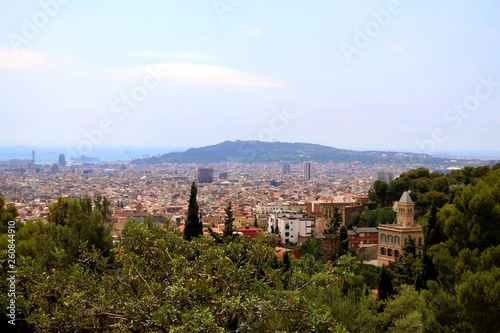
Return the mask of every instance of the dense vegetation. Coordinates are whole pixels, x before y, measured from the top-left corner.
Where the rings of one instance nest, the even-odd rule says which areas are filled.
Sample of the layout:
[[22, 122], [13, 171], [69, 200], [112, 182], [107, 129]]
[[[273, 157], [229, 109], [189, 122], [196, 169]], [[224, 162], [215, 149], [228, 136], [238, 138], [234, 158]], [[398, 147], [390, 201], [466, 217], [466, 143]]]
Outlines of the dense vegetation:
[[[421, 216], [425, 238], [424, 253], [417, 255], [414, 240], [408, 239], [399, 260], [390, 267], [379, 268], [359, 264], [344, 246], [344, 231], [339, 233], [338, 254], [348, 253], [340, 257], [313, 238], [299, 248], [303, 255], [299, 261], [289, 254], [278, 260], [274, 248], [277, 236], [268, 234], [254, 240], [223, 234], [222, 238], [194, 236], [188, 240], [176, 230], [148, 219], [143, 224], [129, 220], [118, 243], [111, 240], [109, 203], [102, 197], [73, 199], [61, 198], [50, 207], [49, 222], [33, 221], [16, 225], [17, 274], [16, 301], [18, 323], [27, 331], [52, 332], [222, 332], [226, 331], [263, 332], [500, 332], [497, 316], [500, 311], [500, 169], [467, 168], [452, 175], [429, 174], [421, 169], [410, 171], [397, 182], [410, 178], [410, 186], [442, 184], [441, 190], [448, 198], [445, 204], [433, 199], [430, 207], [422, 206]], [[9, 301], [7, 294], [6, 268], [8, 237], [3, 232], [0, 239], [2, 269], [0, 303], [5, 310]], [[338, 218], [331, 221], [330, 228], [339, 231]], [[231, 222], [231, 205], [227, 204], [226, 221]], [[12, 214], [12, 208], [1, 206], [1, 214]], [[6, 313], [1, 313], [3, 328], [8, 329]], [[372, 293], [371, 289], [378, 289], [378, 296]], [[416, 173], [423, 176], [411, 178]]]

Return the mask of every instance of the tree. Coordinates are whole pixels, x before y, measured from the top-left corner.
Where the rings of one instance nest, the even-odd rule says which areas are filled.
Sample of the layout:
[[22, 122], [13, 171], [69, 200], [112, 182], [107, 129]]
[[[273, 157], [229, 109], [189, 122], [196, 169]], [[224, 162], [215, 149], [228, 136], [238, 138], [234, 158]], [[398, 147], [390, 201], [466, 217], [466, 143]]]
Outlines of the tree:
[[203, 227], [200, 221], [197, 200], [197, 188], [195, 183], [193, 180], [191, 187], [189, 200], [188, 205], [188, 209], [186, 222], [183, 235], [185, 240], [190, 241], [193, 239], [198, 237], [203, 234]]
[[378, 207], [383, 207], [388, 206], [390, 205], [392, 201], [390, 197], [390, 188], [388, 184], [384, 181], [378, 180], [376, 180], [373, 185], [373, 190], [370, 190], [368, 194], [370, 200], [376, 203]]
[[338, 251], [339, 243], [339, 233], [341, 225], [342, 220], [342, 216], [340, 212], [338, 207], [333, 206], [333, 215], [330, 220], [326, 227], [328, 227], [322, 232], [325, 237], [325, 242], [323, 248], [323, 255], [325, 260], [335, 263], [339, 257], [339, 249]]
[[235, 218], [233, 217], [232, 206], [232, 201], [230, 200], [227, 205], [225, 209], [224, 208], [225, 212], [224, 224], [225, 228], [224, 229], [223, 235], [225, 238], [229, 238], [233, 236], [233, 234], [234, 230], [233, 225]]
[[404, 244], [402, 249], [403, 253], [399, 256], [397, 260], [391, 267], [394, 277], [394, 281], [397, 286], [406, 285], [414, 286], [419, 272], [420, 262], [417, 257], [416, 246], [414, 238], [410, 234]]
[[438, 274], [435, 266], [431, 259], [429, 251], [432, 246], [440, 243], [439, 231], [437, 227], [437, 206], [433, 203], [428, 217], [426, 226], [424, 228], [424, 243], [421, 262], [422, 268], [419, 275], [417, 279], [416, 286], [417, 290], [427, 289], [427, 282], [430, 280], [437, 280]]
[[381, 269], [379, 277], [378, 292], [378, 299], [383, 300], [387, 300], [389, 296], [390, 296], [394, 294], [394, 290], [391, 277], [389, 272], [384, 265]]
[[347, 229], [345, 226], [341, 226], [339, 233], [339, 257], [343, 255], [348, 254], [350, 249], [349, 246], [348, 230]]
[[7, 225], [9, 221], [15, 221], [16, 217], [18, 216], [18, 212], [15, 206], [11, 204], [9, 204], [5, 205], [4, 197], [0, 196], [0, 233], [4, 233], [7, 232], [8, 226], [9, 225]]
[[253, 226], [257, 228], [258, 226], [259, 228], [257, 216], [254, 217], [254, 222]]

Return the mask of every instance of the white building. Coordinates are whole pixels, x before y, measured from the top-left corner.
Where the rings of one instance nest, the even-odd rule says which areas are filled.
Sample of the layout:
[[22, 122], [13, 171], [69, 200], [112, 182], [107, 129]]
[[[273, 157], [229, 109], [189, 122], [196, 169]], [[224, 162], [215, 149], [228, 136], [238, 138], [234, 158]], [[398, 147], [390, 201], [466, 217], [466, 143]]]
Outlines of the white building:
[[314, 219], [308, 218], [304, 218], [302, 214], [271, 214], [268, 219], [267, 225], [267, 229], [269, 233], [279, 227], [280, 236], [283, 240], [284, 243], [290, 243], [288, 242], [297, 243], [298, 241], [299, 235], [302, 236], [308, 237], [312, 236], [313, 232], [314, 223]]

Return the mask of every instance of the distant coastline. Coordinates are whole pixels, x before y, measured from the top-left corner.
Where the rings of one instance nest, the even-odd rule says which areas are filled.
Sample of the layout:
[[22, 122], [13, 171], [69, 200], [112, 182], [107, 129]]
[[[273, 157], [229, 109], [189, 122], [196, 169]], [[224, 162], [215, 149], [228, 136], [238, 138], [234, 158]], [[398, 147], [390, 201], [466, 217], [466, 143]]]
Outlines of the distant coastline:
[[[144, 147], [122, 146], [111, 146], [107, 147], [96, 147], [89, 156], [97, 157], [102, 162], [129, 162], [136, 159], [155, 156], [173, 152], [182, 152], [188, 149], [188, 147]], [[5, 162], [14, 159], [24, 160], [26, 159], [31, 160], [33, 150], [35, 150], [35, 164], [51, 164], [57, 162], [59, 154], [64, 154], [68, 161], [73, 157], [79, 156], [72, 156], [66, 147], [56, 146], [19, 146], [0, 146], [0, 162]], [[435, 157], [465, 159], [479, 159], [487, 161], [492, 160], [500, 161], [500, 151], [436, 151], [431, 155]]]
[[[0, 162], [5, 162], [13, 159], [26, 160], [31, 160], [33, 149], [35, 152], [35, 164], [47, 164], [58, 163], [59, 154], [64, 154], [67, 162], [73, 157], [77, 158], [79, 156], [72, 156], [66, 147], [56, 146], [46, 146], [42, 147], [38, 146], [0, 146]], [[172, 147], [143, 147], [121, 146], [114, 146], [110, 147], [95, 147], [89, 156], [97, 157], [102, 162], [129, 162], [134, 159], [154, 156], [170, 152], [183, 151], [188, 148]]]

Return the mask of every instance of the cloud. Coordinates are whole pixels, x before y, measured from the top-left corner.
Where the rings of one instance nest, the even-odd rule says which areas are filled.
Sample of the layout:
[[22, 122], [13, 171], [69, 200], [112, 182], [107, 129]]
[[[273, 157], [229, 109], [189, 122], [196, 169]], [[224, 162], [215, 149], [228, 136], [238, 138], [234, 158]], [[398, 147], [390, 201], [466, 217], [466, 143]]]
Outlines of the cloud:
[[24, 49], [0, 49], [0, 70], [12, 70], [23, 69], [35, 66], [43, 65], [52, 62], [53, 58], [50, 56], [35, 52], [30, 50]]
[[276, 80], [227, 68], [216, 66], [174, 62], [169, 62], [152, 66], [142, 66], [126, 71], [125, 75], [142, 78], [151, 71], [156, 73], [164, 79], [170, 81], [179, 81], [212, 84], [246, 87], [278, 88], [283, 85]]
[[191, 60], [189, 61], [198, 60], [208, 60], [213, 58], [212, 56], [201, 53], [194, 52], [176, 53], [165, 52], [145, 51], [141, 51], [133, 54], [139, 56], [153, 58], [167, 58], [179, 60]]
[[263, 31], [259, 29], [255, 28], [250, 28], [245, 30], [248, 34], [254, 37], [259, 37], [264, 35]]

